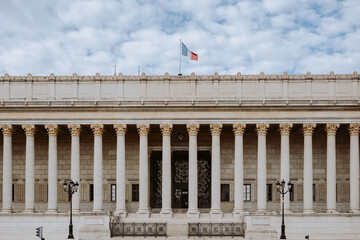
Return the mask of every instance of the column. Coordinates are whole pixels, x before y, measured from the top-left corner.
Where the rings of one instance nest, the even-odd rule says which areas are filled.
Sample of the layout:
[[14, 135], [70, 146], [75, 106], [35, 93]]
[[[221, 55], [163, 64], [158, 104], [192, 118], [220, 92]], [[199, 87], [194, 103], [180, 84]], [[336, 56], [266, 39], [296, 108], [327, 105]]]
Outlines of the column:
[[2, 201], [2, 209], [1, 213], [11, 213], [12, 211], [12, 156], [12, 134], [13, 130], [12, 125], [8, 124], [5, 124], [1, 126], [3, 133], [3, 178]]
[[81, 125], [79, 124], [69, 124], [68, 127], [70, 131], [71, 135], [71, 178], [74, 182], [78, 182], [80, 184], [78, 188], [78, 193], [73, 194], [72, 199], [73, 209], [73, 213], [80, 213], [80, 193], [81, 189], [80, 176], [80, 139]]
[[93, 212], [102, 212], [103, 210], [102, 200], [103, 196], [103, 192], [102, 179], [103, 181], [102, 170], [103, 166], [102, 165], [102, 140], [103, 128], [104, 128], [103, 124], [93, 124], [90, 126], [93, 131], [94, 137], [94, 177], [93, 181], [94, 187], [94, 195]]
[[257, 173], [258, 195], [258, 211], [259, 213], [263, 213], [267, 211], [266, 204], [266, 185], [267, 181], [266, 172], [266, 135], [269, 124], [256, 124], [256, 127], [258, 135], [258, 167]]
[[34, 147], [35, 147], [34, 143], [35, 125], [33, 124], [27, 124], [22, 126], [26, 134], [26, 154], [25, 159], [26, 157], [25, 164], [25, 208], [24, 213], [34, 213], [35, 205], [34, 201], [35, 199], [35, 180], [34, 176], [35, 172], [35, 158]]
[[221, 203], [221, 172], [220, 149], [220, 136], [223, 124], [210, 124], [210, 129], [212, 137], [212, 153], [211, 158], [212, 162], [211, 173], [211, 209], [210, 214], [211, 218], [222, 218]]
[[327, 212], [330, 213], [337, 213], [336, 204], [336, 133], [337, 129], [339, 126], [339, 124], [332, 123], [328, 123], [326, 126], [327, 134]]
[[189, 188], [188, 186], [189, 192], [189, 196], [188, 194], [189, 201], [189, 205], [187, 215], [190, 218], [199, 218], [198, 203], [198, 190], [197, 157], [197, 136], [200, 125], [198, 124], [187, 124], [187, 129], [189, 136]]
[[149, 174], [148, 151], [148, 134], [150, 129], [150, 125], [148, 124], [138, 124], [137, 126], [140, 137], [139, 161], [139, 208], [137, 213], [139, 217], [140, 216], [149, 217], [150, 213], [149, 202]]
[[50, 125], [45, 125], [46, 130], [47, 129], [49, 137], [48, 154], [48, 206], [47, 213], [56, 213], [57, 211], [57, 194], [58, 188], [57, 190], [58, 185], [57, 176], [57, 140], [58, 126], [53, 124], [48, 124]]
[[303, 201], [304, 206], [303, 207], [303, 212], [306, 213], [310, 213], [308, 214], [314, 213], [313, 206], [313, 166], [312, 141], [312, 137], [314, 129], [317, 125], [313, 123], [305, 123], [307, 124], [303, 124], [304, 142], [304, 168], [303, 172], [304, 176], [304, 182]]
[[162, 133], [163, 138], [162, 139], [162, 203], [161, 216], [167, 217], [171, 217], [172, 215], [171, 200], [171, 133], [173, 128], [173, 124], [160, 124], [160, 128]]
[[233, 131], [235, 135], [235, 145], [234, 168], [234, 207], [233, 216], [236, 218], [240, 218], [240, 215], [244, 213], [243, 198], [244, 198], [243, 193], [243, 139], [243, 135], [245, 130], [246, 124], [233, 124]]
[[359, 132], [360, 124], [350, 124], [349, 128], [350, 136], [350, 211], [353, 213], [359, 213], [359, 158]]
[[127, 216], [126, 204], [126, 200], [125, 196], [126, 192], [126, 180], [125, 175], [126, 177], [125, 169], [126, 171], [125, 152], [125, 134], [127, 129], [127, 125], [125, 124], [114, 124], [114, 127], [116, 131], [117, 135], [117, 141], [116, 174], [116, 207], [115, 214], [117, 215], [121, 215], [125, 217]]
[[[289, 141], [289, 137], [290, 131], [293, 125], [288, 123], [284, 123], [279, 126], [281, 134], [281, 177], [280, 181], [282, 181], [283, 178], [287, 184], [290, 180], [290, 166]], [[284, 195], [284, 212], [290, 212], [290, 193]], [[282, 208], [282, 204], [280, 204], [280, 208]]]

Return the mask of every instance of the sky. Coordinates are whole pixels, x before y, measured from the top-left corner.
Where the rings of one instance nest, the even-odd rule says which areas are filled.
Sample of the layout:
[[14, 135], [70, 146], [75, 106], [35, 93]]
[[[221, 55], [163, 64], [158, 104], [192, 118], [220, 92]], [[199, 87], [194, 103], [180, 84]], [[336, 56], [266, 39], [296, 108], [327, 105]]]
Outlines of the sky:
[[139, 70], [149, 75], [178, 74], [180, 62], [180, 38], [188, 48], [199, 56], [199, 61], [193, 61], [181, 56], [182, 74], [187, 75], [194, 72], [198, 75], [211, 75], [217, 72], [221, 75], [241, 73], [246, 74], [282, 74], [286, 71], [290, 74], [304, 74], [309, 71], [314, 74], [328, 74], [331, 70], [338, 74], [360, 72], [360, 0], [242, 0], [238, 1], [226, 0], [162, 0], [156, 1], [140, 0], [0, 0], [0, 75], [7, 73], [11, 75], [49, 75], [53, 73], [57, 75], [93, 75], [97, 73], [104, 75], [114, 75], [114, 64], [118, 75], [121, 71], [125, 75], [137, 75]]

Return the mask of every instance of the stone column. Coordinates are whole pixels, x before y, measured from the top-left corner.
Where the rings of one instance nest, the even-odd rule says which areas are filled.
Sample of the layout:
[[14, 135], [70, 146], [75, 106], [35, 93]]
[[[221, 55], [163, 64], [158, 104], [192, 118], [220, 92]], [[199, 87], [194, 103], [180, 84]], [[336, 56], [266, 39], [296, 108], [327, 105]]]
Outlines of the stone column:
[[338, 212], [336, 206], [336, 133], [337, 129], [339, 126], [339, 124], [332, 123], [328, 123], [326, 126], [327, 134], [327, 212], [330, 213], [336, 213]]
[[258, 164], [257, 168], [258, 168], [257, 174], [258, 194], [258, 212], [260, 213], [264, 213], [267, 211], [266, 202], [266, 185], [267, 181], [266, 170], [266, 135], [269, 124], [256, 124], [256, 127], [258, 135]]
[[1, 213], [11, 213], [12, 211], [12, 156], [12, 134], [13, 130], [12, 125], [8, 124], [5, 124], [1, 126], [3, 133], [3, 177], [2, 200], [2, 209]]
[[102, 173], [103, 166], [102, 165], [102, 140], [103, 128], [104, 128], [103, 124], [93, 124], [90, 126], [93, 131], [94, 135], [94, 180], [93, 178], [94, 184], [94, 195], [93, 212], [102, 212], [103, 210], [103, 206], [102, 202], [103, 196], [103, 187], [102, 182], [103, 178]]
[[167, 217], [171, 217], [172, 215], [171, 200], [171, 133], [173, 128], [173, 124], [160, 124], [160, 128], [163, 136], [162, 141], [162, 203], [161, 216]]
[[125, 149], [125, 135], [127, 127], [127, 125], [125, 124], [114, 124], [114, 127], [116, 131], [117, 135], [117, 147], [116, 170], [116, 207], [115, 214], [117, 215], [121, 215], [125, 217], [127, 216], [126, 204], [126, 200], [125, 196], [126, 192], [126, 180], [125, 175], [126, 177], [125, 169], [126, 171]]
[[304, 207], [303, 212], [309, 214], [314, 213], [313, 206], [313, 167], [312, 140], [312, 136], [314, 129], [317, 125], [313, 123], [305, 123], [307, 124], [303, 124], [304, 142], [304, 168], [303, 172], [304, 176], [304, 182], [303, 201]]
[[34, 124], [27, 124], [22, 126], [26, 134], [26, 154], [25, 159], [26, 157], [25, 164], [25, 208], [24, 213], [34, 213], [35, 205], [35, 177], [34, 179], [35, 171], [35, 146], [34, 142], [35, 126]]
[[360, 124], [350, 124], [349, 128], [350, 136], [350, 211], [353, 213], [359, 213], [359, 158], [359, 132]]
[[50, 125], [45, 125], [46, 130], [47, 129], [49, 137], [48, 152], [48, 206], [47, 213], [56, 213], [57, 211], [57, 205], [58, 197], [57, 193], [58, 189], [57, 170], [57, 140], [58, 126], [54, 124], [48, 124]]
[[223, 124], [210, 124], [210, 129], [212, 137], [212, 152], [211, 159], [212, 157], [211, 178], [211, 209], [210, 214], [211, 218], [222, 218], [221, 203], [221, 172], [220, 149], [220, 136]]
[[198, 124], [187, 124], [187, 129], [189, 136], [189, 183], [188, 181], [189, 187], [188, 186], [189, 192], [188, 198], [189, 202], [189, 205], [187, 215], [190, 218], [199, 218], [198, 203], [198, 183], [197, 154], [197, 136], [200, 125]]
[[78, 182], [80, 184], [78, 187], [78, 193], [73, 194], [72, 199], [73, 209], [73, 213], [80, 213], [80, 193], [81, 189], [80, 176], [80, 139], [81, 125], [79, 124], [69, 124], [68, 127], [71, 133], [71, 178], [74, 182]]
[[[280, 181], [282, 181], [283, 178], [287, 184], [290, 180], [290, 164], [289, 143], [289, 137], [290, 131], [293, 125], [288, 123], [284, 123], [279, 126], [281, 134], [281, 177]], [[284, 195], [284, 212], [290, 212], [290, 193]], [[280, 204], [280, 208], [282, 209], [282, 204]]]
[[137, 213], [139, 217], [140, 216], [149, 217], [150, 213], [149, 202], [149, 174], [148, 151], [148, 134], [150, 129], [150, 125], [148, 124], [138, 124], [137, 126], [140, 137], [139, 163], [139, 208]]
[[234, 170], [234, 207], [233, 216], [236, 218], [240, 218], [240, 215], [244, 213], [243, 198], [244, 198], [243, 191], [243, 175], [244, 177], [243, 170], [243, 135], [245, 130], [246, 124], [233, 124], [233, 129], [235, 136], [235, 147]]

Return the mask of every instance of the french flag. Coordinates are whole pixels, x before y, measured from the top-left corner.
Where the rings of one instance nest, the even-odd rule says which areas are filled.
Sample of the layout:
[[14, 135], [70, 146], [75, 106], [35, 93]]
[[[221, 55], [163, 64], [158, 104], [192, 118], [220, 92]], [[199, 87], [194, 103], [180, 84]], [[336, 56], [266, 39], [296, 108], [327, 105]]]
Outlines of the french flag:
[[198, 55], [195, 53], [189, 50], [183, 42], [181, 42], [181, 54], [184, 56], [188, 56], [191, 60], [198, 61]]

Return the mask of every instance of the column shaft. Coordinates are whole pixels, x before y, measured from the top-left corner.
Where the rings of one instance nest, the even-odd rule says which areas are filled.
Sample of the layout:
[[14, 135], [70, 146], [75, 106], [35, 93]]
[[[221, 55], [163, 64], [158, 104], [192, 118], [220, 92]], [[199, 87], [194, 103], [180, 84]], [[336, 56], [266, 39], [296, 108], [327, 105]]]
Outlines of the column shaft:
[[235, 147], [234, 168], [234, 210], [233, 215], [235, 216], [240, 214], [244, 212], [243, 200], [244, 196], [243, 191], [243, 135], [245, 128], [245, 124], [234, 124], [233, 126], [233, 130], [235, 134]]
[[2, 200], [2, 213], [11, 213], [12, 211], [12, 156], [12, 126], [10, 125], [4, 125], [2, 126], [3, 132], [3, 179]]
[[102, 173], [103, 166], [102, 165], [103, 160], [102, 157], [102, 137], [103, 125], [101, 124], [95, 124], [90, 126], [93, 130], [94, 134], [94, 189], [94, 198], [93, 211], [96, 212], [102, 212], [103, 210], [103, 205], [102, 201], [103, 197], [103, 189], [102, 182], [103, 178]]
[[257, 172], [258, 196], [258, 212], [265, 212], [267, 211], [266, 202], [266, 186], [267, 178], [266, 173], [267, 175], [266, 166], [266, 132], [269, 125], [267, 124], [257, 124], [258, 140], [258, 168]]
[[33, 125], [23, 125], [24, 130], [25, 128], [26, 136], [26, 150], [25, 159], [26, 157], [25, 164], [25, 213], [33, 213], [35, 209], [35, 177], [34, 179], [35, 171], [35, 154], [34, 150], [35, 146], [34, 141], [35, 126]]
[[117, 134], [117, 159], [116, 164], [117, 162], [116, 169], [116, 207], [115, 214], [121, 214], [126, 216], [127, 215], [126, 204], [125, 193], [126, 195], [126, 180], [125, 175], [126, 177], [125, 169], [126, 171], [125, 152], [125, 136], [126, 128], [127, 128], [125, 124], [117, 124], [113, 126], [116, 130]]
[[[280, 182], [283, 178], [287, 184], [290, 180], [290, 164], [289, 143], [289, 138], [290, 130], [292, 126], [292, 124], [280, 124], [281, 138], [281, 177]], [[289, 193], [284, 196], [284, 211], [286, 212], [290, 212], [290, 193]], [[282, 204], [280, 204], [281, 209], [282, 208]]]
[[58, 128], [57, 125], [45, 125], [45, 127], [48, 131], [49, 136], [48, 155], [48, 207], [47, 212], [50, 213], [56, 213], [57, 211], [57, 197], [58, 188], [57, 190], [58, 185], [57, 178], [57, 132]]
[[337, 212], [336, 205], [336, 129], [337, 129], [339, 125], [337, 124], [327, 124], [327, 211], [328, 213]]
[[212, 153], [211, 157], [212, 161], [211, 176], [211, 212], [210, 210], [211, 217], [215, 218], [222, 217], [221, 204], [221, 197], [220, 193], [221, 183], [221, 172], [220, 149], [220, 135], [222, 127], [222, 124], [210, 124], [210, 127], [212, 135]]
[[349, 127], [350, 135], [350, 211], [354, 213], [359, 213], [359, 159], [359, 130], [360, 124], [350, 124], [350, 129]]
[[73, 213], [79, 213], [80, 211], [80, 194], [81, 190], [80, 173], [80, 137], [81, 125], [77, 124], [76, 124], [67, 125], [71, 132], [71, 178], [74, 182], [78, 182], [80, 184], [78, 187], [78, 193], [73, 194], [72, 199], [73, 209]]
[[303, 126], [304, 138], [304, 168], [303, 172], [304, 176], [304, 186], [303, 199], [304, 203], [303, 209], [304, 207], [304, 213], [314, 213], [313, 206], [313, 164], [312, 143], [312, 137], [313, 131], [316, 125], [311, 123], [309, 124], [304, 124]]

